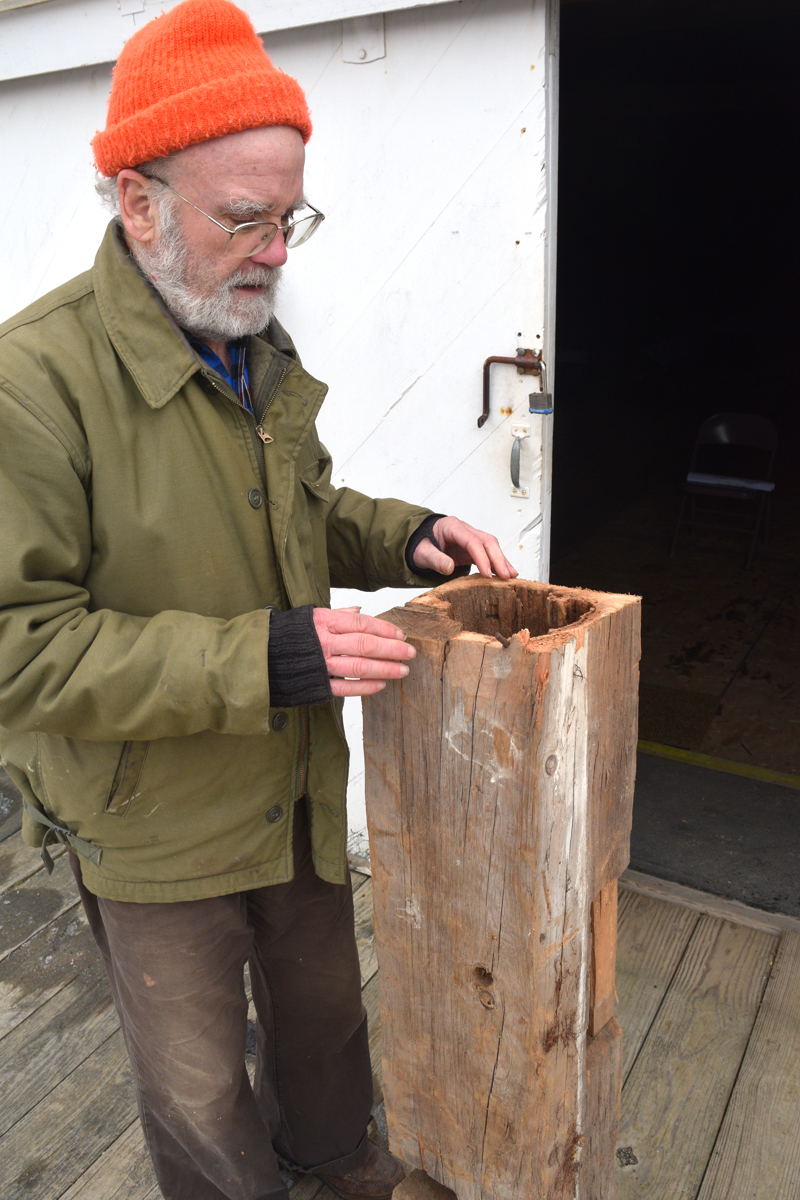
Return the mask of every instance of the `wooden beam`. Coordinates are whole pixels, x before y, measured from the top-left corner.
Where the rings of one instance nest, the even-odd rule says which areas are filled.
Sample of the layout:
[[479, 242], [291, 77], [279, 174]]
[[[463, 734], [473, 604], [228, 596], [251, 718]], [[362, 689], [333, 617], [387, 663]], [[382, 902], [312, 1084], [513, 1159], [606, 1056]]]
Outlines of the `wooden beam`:
[[[390, 1145], [399, 1157], [467, 1200], [515, 1195], [575, 1200], [586, 1163], [589, 1103], [587, 1030], [599, 1031], [613, 1013], [616, 876], [627, 862], [635, 755], [639, 601], [635, 597], [607, 595], [516, 580], [508, 584], [473, 577], [450, 583], [387, 614], [417, 649], [413, 673], [364, 703], [366, 786], [382, 1008], [384, 1077]], [[608, 1120], [620, 1073], [601, 1081], [596, 1066], [592, 1086], [612, 1089], [594, 1105], [592, 1120]], [[592, 899], [595, 903], [595, 998], [590, 1002]], [[592, 1144], [609, 1152], [614, 1130], [594, 1131]]]
[[393, 1194], [394, 1200], [457, 1200], [456, 1194], [433, 1179], [420, 1169], [415, 1169], [395, 1190]]
[[599, 892], [592, 904], [591, 915], [591, 933], [592, 937], [589, 1016], [588, 1029], [590, 1038], [595, 1038], [614, 1015], [617, 931], [618, 883], [615, 878]]

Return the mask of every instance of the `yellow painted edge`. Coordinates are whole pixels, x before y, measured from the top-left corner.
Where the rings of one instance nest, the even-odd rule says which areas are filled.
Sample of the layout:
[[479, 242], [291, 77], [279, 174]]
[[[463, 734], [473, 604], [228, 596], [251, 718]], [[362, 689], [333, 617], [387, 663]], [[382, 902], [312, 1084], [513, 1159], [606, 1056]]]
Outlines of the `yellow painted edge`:
[[638, 740], [638, 748], [640, 752], [702, 767], [775, 784], [800, 791], [800, 776], [754, 765], [744, 764], [707, 755], [702, 753], [642, 740]]

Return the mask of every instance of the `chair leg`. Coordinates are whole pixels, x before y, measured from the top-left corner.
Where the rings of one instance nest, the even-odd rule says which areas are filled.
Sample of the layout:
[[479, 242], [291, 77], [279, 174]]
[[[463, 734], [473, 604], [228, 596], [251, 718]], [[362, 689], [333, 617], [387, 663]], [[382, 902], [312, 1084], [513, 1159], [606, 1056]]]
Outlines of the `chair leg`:
[[746, 565], [746, 569], [751, 569], [755, 549], [757, 542], [759, 530], [764, 512], [765, 504], [767, 497], [767, 493], [762, 493], [760, 501], [752, 540]]
[[674, 557], [676, 547], [680, 528], [686, 506], [687, 494], [684, 492], [681, 506], [669, 556]]

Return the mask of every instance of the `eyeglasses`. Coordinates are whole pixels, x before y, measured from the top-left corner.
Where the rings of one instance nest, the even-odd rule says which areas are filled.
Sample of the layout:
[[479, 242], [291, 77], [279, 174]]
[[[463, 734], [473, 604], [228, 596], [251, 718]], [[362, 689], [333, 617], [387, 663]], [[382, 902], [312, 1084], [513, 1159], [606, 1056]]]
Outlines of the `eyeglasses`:
[[228, 235], [225, 247], [226, 252], [238, 258], [251, 257], [268, 246], [280, 230], [283, 235], [285, 246], [295, 248], [307, 241], [316, 231], [324, 219], [324, 214], [309, 204], [304, 204], [303, 208], [311, 209], [311, 213], [291, 220], [285, 225], [263, 221], [242, 223], [233, 229], [214, 218], [178, 192], [161, 178], [154, 175], [147, 177], [167, 188], [182, 200], [215, 224]]

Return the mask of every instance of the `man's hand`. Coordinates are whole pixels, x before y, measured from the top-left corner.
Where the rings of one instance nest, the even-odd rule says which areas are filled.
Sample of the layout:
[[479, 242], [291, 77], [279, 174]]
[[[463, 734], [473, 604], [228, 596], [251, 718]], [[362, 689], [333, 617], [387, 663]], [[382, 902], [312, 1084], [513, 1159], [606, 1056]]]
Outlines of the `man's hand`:
[[419, 543], [413, 554], [414, 565], [419, 570], [432, 570], [445, 575], [451, 574], [456, 566], [475, 564], [482, 576], [489, 577], [495, 575], [503, 580], [517, 577], [518, 572], [504, 556], [496, 537], [478, 530], [457, 518], [448, 516], [440, 518], [434, 525], [434, 536], [444, 551], [440, 551], [428, 537]]
[[371, 695], [383, 689], [386, 681], [401, 678], [409, 673], [405, 661], [415, 657], [416, 650], [406, 643], [402, 631], [390, 623], [363, 615], [357, 607], [334, 610], [314, 607], [313, 614], [315, 628], [321, 644], [334, 696]]

